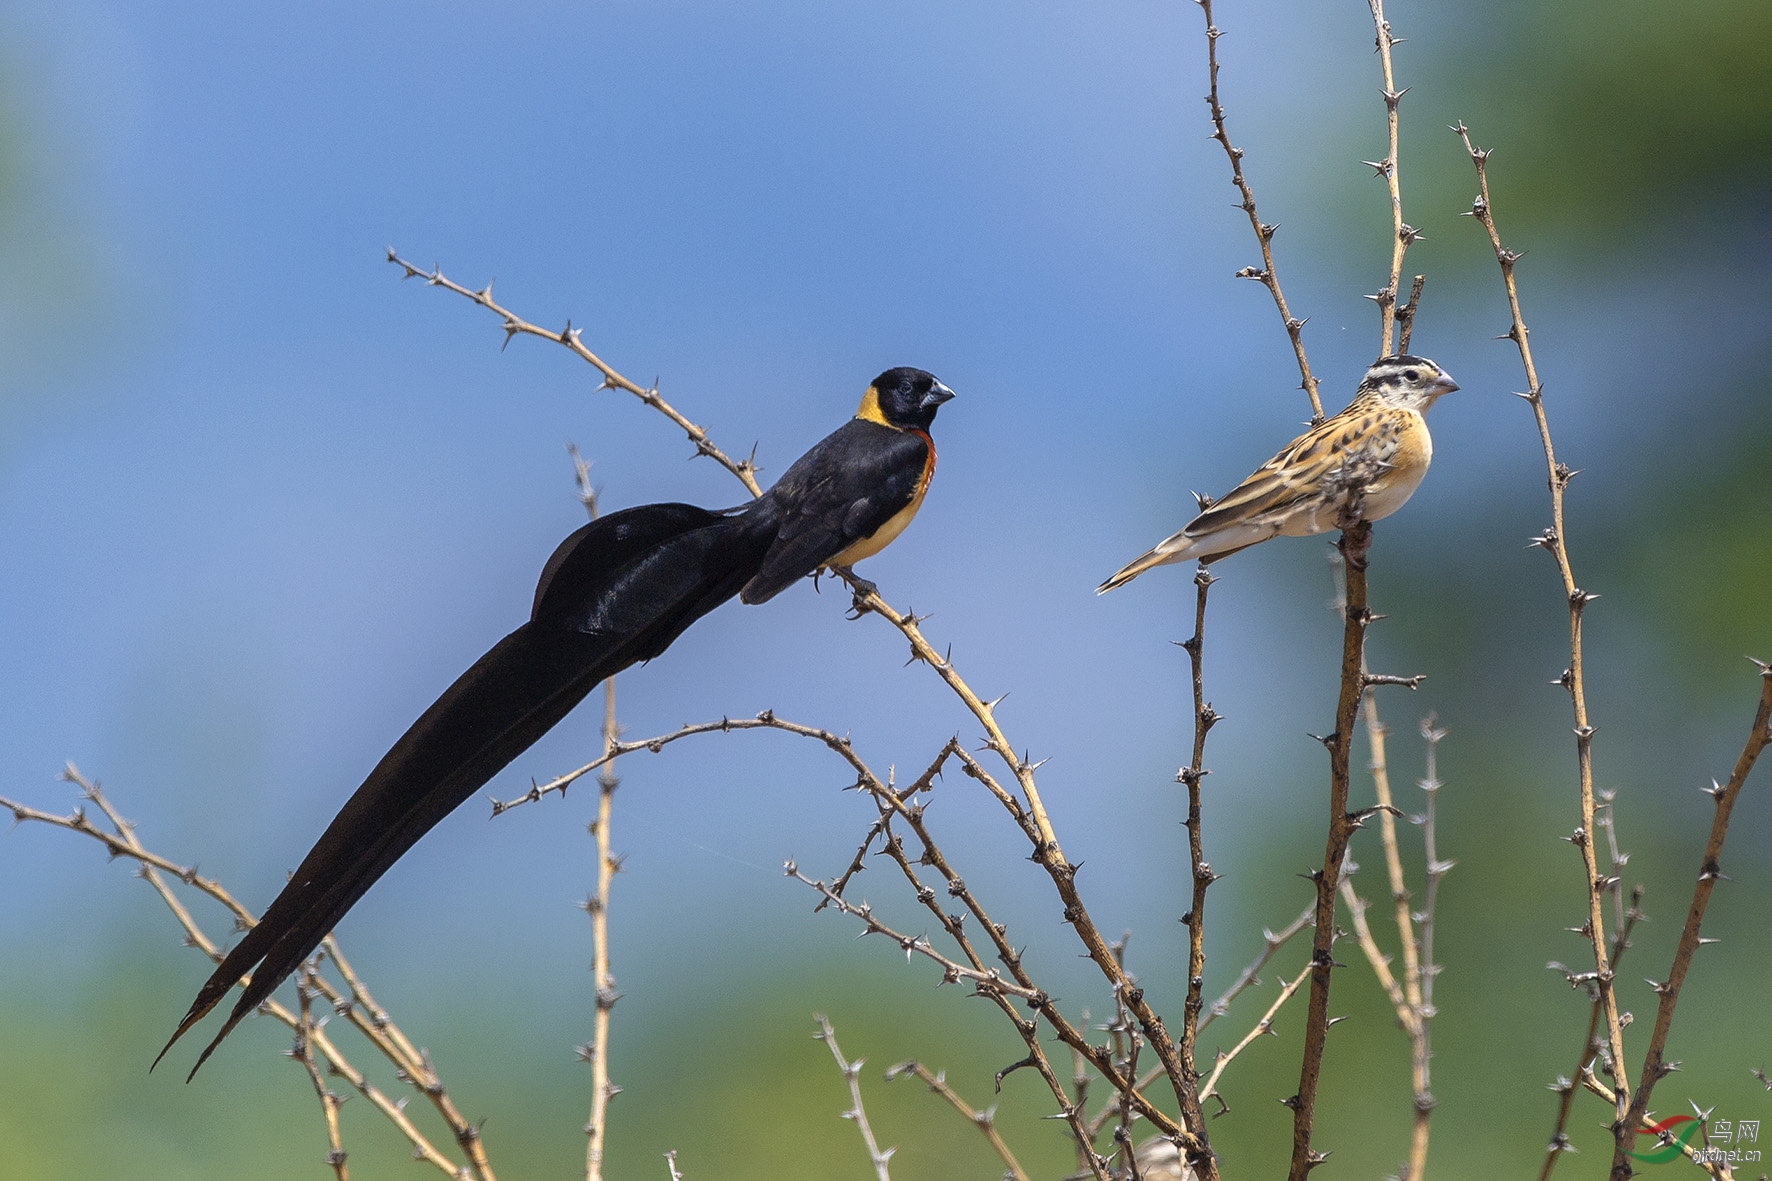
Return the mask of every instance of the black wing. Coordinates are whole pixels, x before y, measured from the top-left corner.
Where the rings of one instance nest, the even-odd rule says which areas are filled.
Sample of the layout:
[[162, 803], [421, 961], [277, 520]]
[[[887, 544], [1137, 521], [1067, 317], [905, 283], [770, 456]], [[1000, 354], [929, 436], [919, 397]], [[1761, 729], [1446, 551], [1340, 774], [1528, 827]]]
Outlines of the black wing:
[[930, 446], [920, 434], [900, 431], [866, 420], [852, 419], [803, 455], [745, 516], [773, 524], [775, 539], [755, 576], [745, 585], [740, 597], [747, 604], [762, 603], [814, 571], [854, 542], [870, 536], [913, 501], [925, 476]]

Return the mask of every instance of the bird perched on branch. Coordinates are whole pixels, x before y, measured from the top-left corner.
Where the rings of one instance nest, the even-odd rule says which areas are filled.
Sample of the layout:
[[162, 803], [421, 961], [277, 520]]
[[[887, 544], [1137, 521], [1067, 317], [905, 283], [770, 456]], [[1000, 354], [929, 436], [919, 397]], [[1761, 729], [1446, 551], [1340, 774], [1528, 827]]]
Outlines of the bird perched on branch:
[[1115, 589], [1153, 567], [1193, 560], [1208, 563], [1278, 535], [1305, 536], [1333, 529], [1356, 498], [1358, 518], [1371, 522], [1394, 513], [1408, 500], [1428, 470], [1433, 448], [1423, 415], [1438, 397], [1460, 388], [1434, 361], [1403, 353], [1378, 359], [1367, 371], [1348, 407], [1295, 439], [1227, 495], [1212, 503], [1184, 528], [1112, 575], [1097, 589], [1100, 594]]
[[[764, 603], [801, 578], [825, 568], [841, 571], [884, 548], [906, 527], [922, 503], [937, 461], [929, 427], [952, 391], [922, 369], [896, 368], [883, 373], [867, 388], [855, 417], [803, 454], [767, 492], [743, 508], [719, 512], [677, 503], [638, 506], [605, 515], [571, 535], [558, 547], [541, 572], [530, 619], [474, 663], [398, 740], [341, 809], [260, 920], [225, 957], [201, 989], [158, 1059], [250, 972], [251, 979], [219, 1032], [199, 1056], [191, 1077], [229, 1033], [294, 971], [362, 895], [422, 836], [563, 718], [598, 683], [635, 663], [659, 656], [692, 623], [735, 595], [748, 604]], [[873, 585], [857, 578], [858, 596], [873, 592]]]

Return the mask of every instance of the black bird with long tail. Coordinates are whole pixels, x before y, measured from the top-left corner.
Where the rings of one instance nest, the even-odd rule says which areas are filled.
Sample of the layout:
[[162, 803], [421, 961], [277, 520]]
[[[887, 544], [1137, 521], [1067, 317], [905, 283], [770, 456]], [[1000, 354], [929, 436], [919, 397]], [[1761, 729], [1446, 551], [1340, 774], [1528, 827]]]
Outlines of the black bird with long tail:
[[741, 509], [718, 512], [676, 503], [638, 506], [605, 515], [571, 535], [557, 548], [540, 575], [530, 619], [474, 663], [398, 740], [341, 809], [260, 920], [220, 962], [156, 1061], [250, 972], [251, 977], [218, 1034], [198, 1057], [190, 1078], [236, 1025], [272, 994], [370, 887], [421, 837], [557, 723], [603, 679], [664, 652], [692, 623], [735, 595], [748, 604], [764, 603], [798, 580], [823, 568], [842, 569], [883, 549], [904, 529], [923, 502], [937, 459], [928, 428], [952, 391], [922, 369], [894, 368], [869, 385], [855, 417], [806, 452], [765, 494]]

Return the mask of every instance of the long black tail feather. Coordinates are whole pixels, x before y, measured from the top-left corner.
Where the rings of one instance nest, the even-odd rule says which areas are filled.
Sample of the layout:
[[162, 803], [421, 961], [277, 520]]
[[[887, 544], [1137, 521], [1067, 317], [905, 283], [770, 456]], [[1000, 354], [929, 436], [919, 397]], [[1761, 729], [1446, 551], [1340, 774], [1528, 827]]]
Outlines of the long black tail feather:
[[217, 966], [155, 1062], [250, 972], [251, 977], [219, 1032], [198, 1057], [191, 1078], [228, 1034], [294, 971], [349, 909], [413, 844], [570, 712], [598, 683], [632, 664], [660, 655], [691, 623], [738, 593], [761, 565], [774, 529], [755, 514], [727, 516], [680, 503], [642, 506], [602, 517], [565, 540], [544, 568], [530, 621], [503, 639], [462, 675], [401, 737], [342, 808], [260, 920]]

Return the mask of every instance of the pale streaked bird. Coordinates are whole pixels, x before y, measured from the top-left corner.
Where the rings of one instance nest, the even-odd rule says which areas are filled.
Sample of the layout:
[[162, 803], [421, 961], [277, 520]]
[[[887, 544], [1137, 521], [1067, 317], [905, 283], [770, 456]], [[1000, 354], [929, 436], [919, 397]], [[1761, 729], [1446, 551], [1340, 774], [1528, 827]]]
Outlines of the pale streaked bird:
[[1115, 573], [1098, 588], [1098, 594], [1115, 589], [1152, 567], [1189, 561], [1210, 562], [1276, 536], [1307, 536], [1336, 528], [1352, 497], [1359, 497], [1359, 518], [1372, 522], [1396, 512], [1412, 495], [1427, 471], [1433, 450], [1423, 414], [1440, 396], [1460, 388], [1434, 361], [1403, 353], [1381, 358], [1369, 368], [1348, 407], [1296, 438], [1226, 496], [1214, 502], [1185, 527]]

